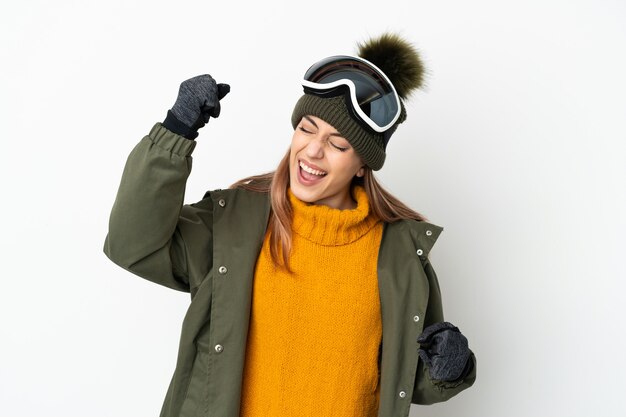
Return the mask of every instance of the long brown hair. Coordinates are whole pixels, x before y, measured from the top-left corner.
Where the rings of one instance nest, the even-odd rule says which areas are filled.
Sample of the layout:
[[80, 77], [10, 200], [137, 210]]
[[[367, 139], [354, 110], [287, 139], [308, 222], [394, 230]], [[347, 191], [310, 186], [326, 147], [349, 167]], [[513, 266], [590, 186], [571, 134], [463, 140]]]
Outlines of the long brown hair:
[[[289, 169], [290, 149], [288, 149], [275, 171], [267, 173], [244, 178], [231, 185], [230, 188], [240, 188], [255, 192], [270, 193], [271, 209], [268, 225], [268, 229], [270, 233], [270, 253], [273, 261], [278, 265], [285, 268], [288, 272], [292, 272], [289, 266], [289, 256], [292, 244], [291, 224], [292, 218], [292, 209], [287, 193], [290, 177]], [[366, 192], [372, 212], [382, 221], [390, 223], [405, 219], [413, 219], [419, 221], [426, 221], [426, 217], [408, 207], [382, 187], [375, 177], [372, 169], [366, 166], [363, 177], [354, 177], [351, 186], [359, 185], [363, 186]]]

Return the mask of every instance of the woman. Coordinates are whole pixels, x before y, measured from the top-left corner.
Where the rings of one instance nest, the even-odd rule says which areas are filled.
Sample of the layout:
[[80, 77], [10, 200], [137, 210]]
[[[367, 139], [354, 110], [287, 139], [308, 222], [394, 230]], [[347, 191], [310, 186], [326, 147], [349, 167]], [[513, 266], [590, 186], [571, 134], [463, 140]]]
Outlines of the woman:
[[384, 165], [386, 144], [406, 115], [402, 100], [421, 84], [422, 65], [414, 48], [397, 35], [386, 34], [359, 47], [359, 57], [337, 56], [317, 62], [305, 74], [303, 94], [291, 115], [294, 132], [289, 150], [275, 172], [243, 179], [226, 190], [208, 191], [198, 203], [182, 205], [198, 130], [221, 112], [220, 101], [230, 90], [206, 74], [182, 82], [177, 100], [163, 123], [157, 123], [130, 153], [112, 212], [104, 251], [112, 261], [137, 275], [170, 288], [190, 292], [192, 300], [182, 328], [177, 365], [160, 416], [408, 416], [410, 403], [423, 404], [445, 401], [474, 383], [477, 363], [466, 339], [454, 325], [444, 322], [438, 283], [427, 254], [443, 229], [429, 222], [382, 189], [372, 174]]

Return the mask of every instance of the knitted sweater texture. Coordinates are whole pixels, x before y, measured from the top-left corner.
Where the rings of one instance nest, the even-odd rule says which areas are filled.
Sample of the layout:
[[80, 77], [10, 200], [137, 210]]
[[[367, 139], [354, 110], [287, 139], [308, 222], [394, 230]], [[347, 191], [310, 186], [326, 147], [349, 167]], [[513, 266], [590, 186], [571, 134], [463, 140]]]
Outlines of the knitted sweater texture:
[[378, 353], [382, 337], [382, 325], [377, 276], [377, 263], [383, 225], [370, 211], [366, 193], [362, 187], [355, 187], [352, 194], [358, 205], [355, 209], [342, 210], [302, 202], [287, 190], [293, 210], [293, 244], [290, 256], [291, 275], [274, 265], [270, 257], [269, 235], [266, 235], [256, 266], [241, 399], [241, 417], [376, 417], [380, 398]]

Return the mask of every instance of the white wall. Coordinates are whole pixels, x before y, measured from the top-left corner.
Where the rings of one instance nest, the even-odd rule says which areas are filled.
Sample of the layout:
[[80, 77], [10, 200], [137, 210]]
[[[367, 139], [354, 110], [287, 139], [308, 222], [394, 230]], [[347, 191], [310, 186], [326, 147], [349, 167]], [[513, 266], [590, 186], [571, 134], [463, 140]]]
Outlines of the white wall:
[[117, 268], [101, 253], [109, 215], [127, 154], [173, 104], [181, 81], [204, 72], [233, 85], [220, 116], [200, 132], [186, 202], [199, 201], [205, 190], [224, 187], [245, 175], [272, 170], [291, 138], [290, 114], [300, 93], [299, 78], [312, 62], [325, 56], [354, 50], [354, 43], [387, 29], [398, 30], [418, 46], [430, 71], [427, 88], [408, 104], [408, 120], [392, 138], [380, 179], [392, 191], [445, 229], [431, 255], [441, 281], [447, 317], [468, 336], [479, 361], [477, 384], [447, 403], [428, 407], [412, 406], [411, 416], [626, 416], [621, 396], [624, 385], [625, 250], [626, 108], [626, 5], [621, 1], [369, 1], [220, 3], [111, 0], [106, 1], [3, 2], [0, 8], [0, 111], [2, 138], [1, 276], [0, 307], [0, 403], [6, 416], [157, 416], [175, 363], [180, 326], [189, 301], [188, 295], [159, 287]]

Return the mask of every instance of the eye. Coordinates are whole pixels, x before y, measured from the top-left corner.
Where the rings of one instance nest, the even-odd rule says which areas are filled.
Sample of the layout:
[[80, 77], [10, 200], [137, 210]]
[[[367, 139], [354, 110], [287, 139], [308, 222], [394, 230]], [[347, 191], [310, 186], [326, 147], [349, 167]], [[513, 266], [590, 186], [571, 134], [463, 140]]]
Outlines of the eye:
[[308, 134], [313, 133], [307, 130], [304, 127], [300, 126], [299, 125], [299, 129], [303, 132]]
[[333, 147], [337, 149], [341, 152], [344, 152], [348, 150], [348, 148], [340, 147], [331, 142], [330, 142]]

